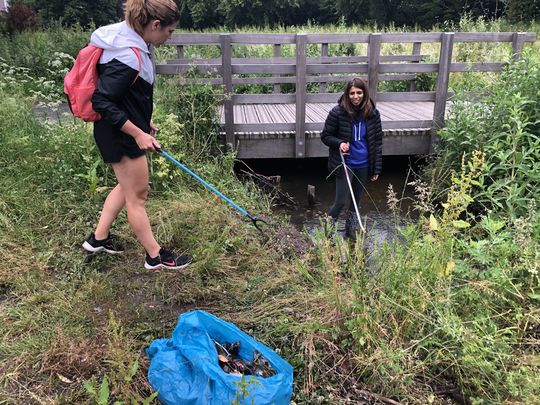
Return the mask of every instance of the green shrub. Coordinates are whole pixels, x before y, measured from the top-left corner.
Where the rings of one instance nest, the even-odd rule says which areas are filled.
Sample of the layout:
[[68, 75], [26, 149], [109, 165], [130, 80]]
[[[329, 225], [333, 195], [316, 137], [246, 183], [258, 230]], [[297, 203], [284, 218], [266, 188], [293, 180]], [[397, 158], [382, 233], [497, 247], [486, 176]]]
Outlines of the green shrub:
[[504, 212], [513, 217], [527, 215], [529, 200], [534, 199], [540, 184], [540, 118], [538, 84], [540, 80], [540, 60], [533, 54], [526, 54], [522, 60], [509, 66], [486, 90], [485, 94], [475, 101], [465, 94], [459, 96], [452, 106], [446, 125], [439, 133], [443, 141], [440, 150], [441, 157], [434, 165], [444, 161], [456, 170], [463, 154], [470, 156], [473, 151], [479, 149], [485, 153], [487, 170], [481, 181], [474, 197], [476, 201], [487, 209], [495, 209]]
[[220, 144], [219, 136], [220, 126], [220, 119], [218, 114], [219, 98], [218, 90], [211, 86], [191, 81], [192, 77], [188, 74], [186, 78], [160, 78], [159, 91], [155, 101], [160, 105], [160, 109], [169, 117], [162, 123], [166, 125], [170, 121], [167, 130], [170, 136], [174, 132], [174, 138], [166, 139], [170, 142], [162, 147], [168, 146], [173, 150], [182, 154], [193, 162], [206, 158], [215, 154]]
[[9, 65], [1, 56], [0, 59], [0, 88], [12, 94], [18, 94], [24, 97], [28, 97], [40, 103], [46, 103], [52, 107], [56, 106], [66, 99], [63, 90], [63, 78], [72, 64], [73, 60], [70, 55], [63, 53], [55, 52], [47, 63], [48, 69], [46, 76], [42, 76], [36, 77], [31, 75], [31, 69]]
[[71, 58], [65, 57], [62, 62], [62, 68], [70, 68], [79, 50], [89, 42], [90, 33], [77, 26], [70, 28], [66, 28], [56, 25], [41, 31], [35, 32], [23, 32], [15, 34], [10, 37], [4, 36], [0, 36], [0, 58], [4, 59], [5, 63], [13, 67], [28, 69], [29, 76], [36, 78], [43, 77], [49, 80], [54, 80], [57, 85], [61, 88], [63, 75], [58, 75], [55, 69], [58, 68], [50, 65], [58, 58], [58, 54], [65, 54], [71, 56]]
[[540, 393], [535, 385], [526, 381], [537, 381], [537, 366], [528, 362], [528, 345], [526, 336], [540, 324], [540, 318], [537, 310], [539, 281], [538, 229], [540, 225], [540, 215], [533, 207], [526, 218], [511, 220], [491, 214], [484, 217], [472, 228], [457, 219], [472, 201], [470, 193], [482, 169], [481, 155], [476, 154], [477, 161], [465, 162], [439, 218], [401, 229], [405, 242], [387, 247], [377, 254], [376, 267], [372, 273], [366, 272], [364, 261], [349, 257], [350, 281], [355, 296], [349, 308], [345, 307], [348, 314], [347, 328], [353, 339], [359, 368], [365, 381], [380, 392], [414, 402], [428, 403], [432, 385], [452, 387], [474, 403], [499, 403], [513, 399], [529, 403], [538, 402]]
[[[2, 180], [12, 185], [5, 190], [15, 187], [20, 192], [4, 195], [25, 199], [32, 196], [22, 194], [22, 190], [31, 191], [36, 196], [23, 204], [13, 204], [13, 206], [21, 205], [21, 209], [28, 209], [28, 205], [40, 204], [44, 200], [38, 197], [42, 194], [47, 196], [69, 198], [81, 201], [88, 199], [94, 199], [99, 191], [98, 186], [110, 186], [110, 177], [98, 167], [94, 176], [89, 175], [94, 163], [100, 159], [92, 137], [89, 132], [90, 126], [81, 122], [74, 125], [50, 125], [39, 122], [32, 112], [30, 105], [5, 94], [0, 104], [0, 109], [4, 118], [0, 125], [1, 142], [3, 146], [1, 161], [5, 175]], [[24, 219], [31, 222], [33, 210], [29, 209], [28, 217]], [[40, 208], [35, 210], [36, 215], [42, 215]]]

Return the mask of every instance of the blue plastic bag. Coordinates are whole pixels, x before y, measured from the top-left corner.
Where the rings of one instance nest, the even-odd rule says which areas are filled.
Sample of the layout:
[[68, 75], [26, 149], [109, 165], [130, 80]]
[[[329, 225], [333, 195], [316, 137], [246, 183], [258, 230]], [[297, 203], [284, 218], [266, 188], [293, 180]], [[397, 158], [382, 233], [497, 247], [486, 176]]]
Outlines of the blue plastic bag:
[[[181, 315], [171, 339], [156, 339], [146, 351], [151, 361], [148, 373], [148, 378], [151, 385], [158, 393], [158, 399], [165, 405], [220, 405], [231, 404], [236, 400], [241, 404], [252, 405], [289, 405], [292, 393], [293, 370], [290, 364], [266, 346], [245, 333], [233, 324], [222, 320], [207, 312], [196, 310]], [[273, 376], [266, 378], [251, 376], [239, 377], [225, 373], [219, 365], [217, 352], [213, 340], [221, 343], [240, 342], [240, 357], [247, 360], [253, 359], [253, 350], [259, 351], [270, 363], [276, 372]], [[238, 389], [241, 384], [244, 389], [243, 395]]]

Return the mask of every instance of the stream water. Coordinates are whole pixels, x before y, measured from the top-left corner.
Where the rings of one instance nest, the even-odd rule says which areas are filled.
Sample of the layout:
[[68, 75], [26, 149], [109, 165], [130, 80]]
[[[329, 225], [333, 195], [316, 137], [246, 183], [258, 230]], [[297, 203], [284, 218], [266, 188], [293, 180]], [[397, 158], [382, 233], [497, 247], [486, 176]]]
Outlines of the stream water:
[[[290, 223], [300, 230], [305, 230], [309, 231], [316, 227], [320, 226], [320, 219], [328, 210], [333, 203], [335, 195], [335, 185], [333, 179], [328, 179], [327, 158], [299, 159], [286, 159], [248, 160], [244, 162], [256, 173], [268, 176], [281, 176], [279, 189], [293, 198], [296, 204], [292, 206], [276, 205], [273, 210], [290, 218]], [[422, 161], [415, 157], [401, 156], [389, 156], [383, 158], [383, 171], [378, 181], [369, 183], [359, 206], [360, 216], [375, 239], [380, 241], [394, 239], [396, 221], [400, 221], [411, 214], [411, 203], [414, 190], [412, 186], [407, 185], [413, 178], [413, 171], [417, 171]], [[389, 210], [387, 202], [387, 194], [390, 184], [400, 201], [401, 212], [397, 217]], [[308, 185], [315, 186], [315, 200], [313, 205], [309, 204], [308, 193]]]

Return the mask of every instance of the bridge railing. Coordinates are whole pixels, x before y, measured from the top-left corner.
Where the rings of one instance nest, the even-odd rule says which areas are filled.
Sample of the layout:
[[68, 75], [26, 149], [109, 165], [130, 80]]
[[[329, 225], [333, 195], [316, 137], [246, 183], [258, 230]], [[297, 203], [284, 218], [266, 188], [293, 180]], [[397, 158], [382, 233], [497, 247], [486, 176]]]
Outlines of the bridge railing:
[[[404, 119], [392, 121], [393, 128], [441, 127], [444, 123], [444, 116], [449, 94], [448, 88], [450, 72], [499, 72], [507, 61], [457, 61], [452, 58], [457, 43], [511, 43], [510, 55], [515, 58], [520, 56], [525, 44], [536, 40], [536, 34], [519, 32], [487, 33], [451, 33], [290, 34], [174, 34], [167, 44], [177, 46], [177, 58], [156, 66], [157, 74], [185, 74], [189, 71], [195, 72], [198, 77], [189, 79], [221, 86], [228, 97], [223, 97], [224, 129], [227, 146], [235, 146], [235, 133], [279, 131], [295, 133], [295, 157], [305, 157], [306, 131], [321, 130], [322, 122], [306, 122], [306, 103], [335, 103], [337, 94], [327, 90], [336, 82], [342, 83], [354, 75], [368, 80], [372, 98], [379, 102], [414, 102], [425, 101], [433, 103], [433, 116], [430, 122]], [[252, 122], [235, 123], [234, 107], [245, 104], [294, 104], [295, 122], [269, 123]], [[380, 92], [379, 82], [390, 80], [404, 80], [410, 83], [407, 92]], [[415, 80], [418, 74], [436, 74], [435, 91], [417, 91]], [[255, 85], [271, 85], [271, 91], [253, 94], [239, 94], [238, 89]], [[246, 56], [252, 47], [258, 46], [272, 47], [271, 55], [257, 56]], [[214, 53], [213, 57], [186, 57], [188, 47], [211, 47], [200, 53], [205, 55]], [[437, 44], [438, 54], [422, 54], [422, 47], [429, 43]], [[391, 54], [382, 51], [383, 47], [393, 44], [408, 44], [408, 47], [398, 46], [399, 51]], [[409, 53], [404, 53], [402, 49], [412, 49]], [[334, 50], [340, 47], [341, 53]]]

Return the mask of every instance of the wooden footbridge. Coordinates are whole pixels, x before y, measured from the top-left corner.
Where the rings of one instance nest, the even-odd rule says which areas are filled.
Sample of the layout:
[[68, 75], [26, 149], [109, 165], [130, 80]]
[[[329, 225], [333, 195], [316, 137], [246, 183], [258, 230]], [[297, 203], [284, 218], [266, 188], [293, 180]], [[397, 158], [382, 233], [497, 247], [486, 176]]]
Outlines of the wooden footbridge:
[[[346, 81], [355, 76], [368, 79], [371, 94], [381, 114], [384, 132], [383, 155], [428, 154], [432, 149], [437, 129], [444, 125], [444, 119], [450, 96], [448, 85], [450, 74], [456, 72], [499, 72], [511, 57], [519, 57], [526, 43], [536, 41], [536, 33], [511, 32], [507, 33], [396, 33], [346, 34], [174, 34], [167, 44], [176, 46], [177, 58], [155, 66], [158, 74], [189, 74], [186, 80], [222, 86], [224, 95], [221, 111], [224, 140], [229, 148], [236, 148], [238, 158], [299, 158], [328, 156], [327, 148], [319, 139], [328, 112], [336, 103]], [[505, 48], [499, 61], [469, 62], [453, 51], [461, 43], [476, 43], [480, 46], [490, 45]], [[418, 91], [421, 77], [435, 81], [435, 91]], [[382, 82], [400, 81], [402, 91], [381, 91]], [[267, 56], [250, 57], [258, 46], [258, 56], [266, 50]], [[432, 54], [422, 54], [427, 45], [436, 51]], [[213, 53], [214, 57], [197, 57]]]

